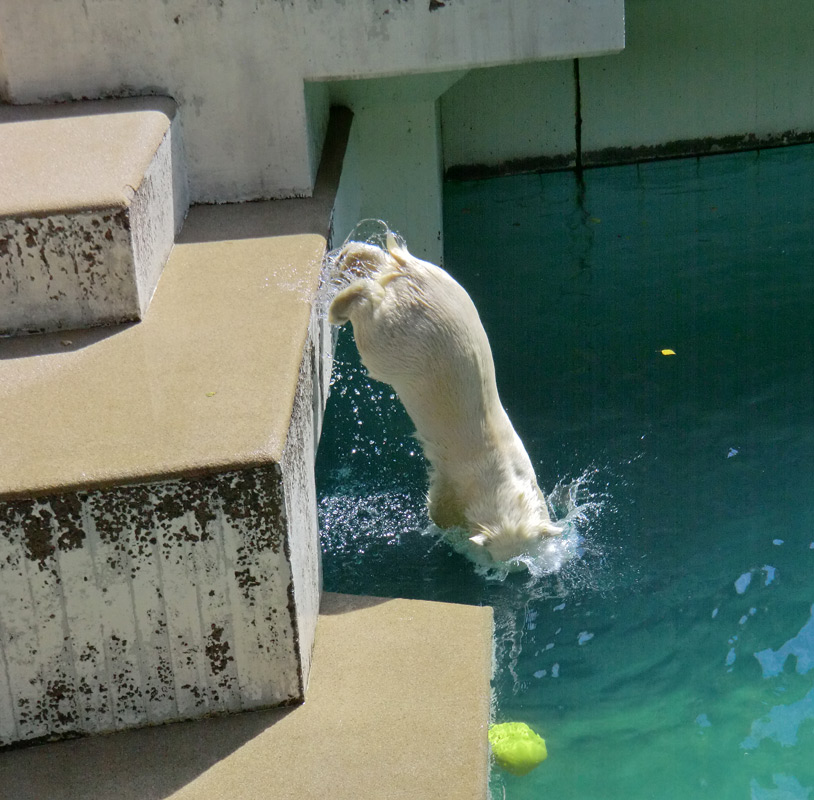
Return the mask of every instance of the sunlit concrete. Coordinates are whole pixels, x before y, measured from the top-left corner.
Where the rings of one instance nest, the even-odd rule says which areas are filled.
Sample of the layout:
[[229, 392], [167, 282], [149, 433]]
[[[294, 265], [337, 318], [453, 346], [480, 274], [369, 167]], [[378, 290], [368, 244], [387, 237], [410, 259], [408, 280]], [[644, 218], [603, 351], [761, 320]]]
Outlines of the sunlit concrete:
[[321, 584], [313, 466], [330, 373], [332, 337], [315, 301], [350, 117], [338, 112], [313, 199], [193, 208], [166, 266], [150, 308], [141, 323], [63, 333], [0, 339], [0, 403], [3, 409], [3, 435], [0, 439], [0, 745], [79, 733], [95, 733], [203, 715], [301, 701], [307, 685]]

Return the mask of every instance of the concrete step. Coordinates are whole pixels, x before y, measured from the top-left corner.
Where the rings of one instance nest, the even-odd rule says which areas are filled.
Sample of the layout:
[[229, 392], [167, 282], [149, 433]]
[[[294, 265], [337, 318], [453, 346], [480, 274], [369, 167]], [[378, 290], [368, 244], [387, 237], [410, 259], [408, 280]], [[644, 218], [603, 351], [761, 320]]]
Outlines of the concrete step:
[[74, 329], [141, 319], [146, 311], [167, 258], [188, 209], [188, 193], [176, 106], [169, 98], [149, 97], [29, 106], [0, 105], [0, 335]]
[[313, 199], [193, 208], [167, 264], [153, 302], [140, 324], [0, 339], [0, 406], [4, 422], [0, 444], [0, 745], [93, 733], [302, 701], [309, 674], [320, 589], [320, 564], [313, 465], [330, 373], [332, 342], [327, 322], [315, 313], [315, 300], [349, 121], [334, 126]]
[[490, 679], [492, 663], [492, 621], [490, 609], [428, 602], [325, 595], [318, 623], [308, 700], [297, 708], [249, 713], [39, 746], [0, 754], [1, 796], [23, 800], [252, 800], [269, 797], [279, 800], [404, 800], [486, 800], [488, 769], [487, 727], [490, 710]]

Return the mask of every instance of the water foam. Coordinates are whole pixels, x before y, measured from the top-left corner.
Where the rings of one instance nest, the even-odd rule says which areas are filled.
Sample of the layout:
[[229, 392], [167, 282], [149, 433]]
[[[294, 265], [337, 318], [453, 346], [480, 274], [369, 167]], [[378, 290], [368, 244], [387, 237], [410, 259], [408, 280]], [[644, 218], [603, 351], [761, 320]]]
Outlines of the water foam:
[[592, 524], [598, 521], [609, 499], [606, 492], [599, 490], [591, 483], [600, 470], [592, 467], [586, 470], [574, 480], [560, 480], [548, 497], [552, 519], [564, 528], [563, 535], [543, 538], [534, 550], [505, 562], [496, 562], [481, 548], [473, 546], [469, 541], [470, 533], [461, 529], [443, 530], [432, 524], [423, 532], [427, 535], [439, 536], [453, 548], [474, 563], [476, 572], [491, 581], [505, 581], [509, 574], [526, 570], [532, 583], [548, 575], [561, 572], [566, 565], [581, 557], [585, 552], [588, 532]]

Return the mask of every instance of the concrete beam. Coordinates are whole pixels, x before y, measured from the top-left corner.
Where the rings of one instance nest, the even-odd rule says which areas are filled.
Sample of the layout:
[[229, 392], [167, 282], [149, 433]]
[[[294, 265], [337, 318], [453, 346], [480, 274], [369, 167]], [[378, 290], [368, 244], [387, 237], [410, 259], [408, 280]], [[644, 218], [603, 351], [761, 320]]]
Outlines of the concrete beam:
[[443, 256], [442, 202], [443, 170], [439, 127], [438, 98], [467, 73], [459, 71], [422, 75], [411, 75], [394, 78], [336, 81], [321, 85], [328, 88], [331, 103], [345, 106], [353, 110], [354, 118], [339, 190], [334, 220], [338, 243], [342, 242], [361, 219], [381, 219], [393, 230], [404, 236], [413, 254], [436, 263], [441, 263]]

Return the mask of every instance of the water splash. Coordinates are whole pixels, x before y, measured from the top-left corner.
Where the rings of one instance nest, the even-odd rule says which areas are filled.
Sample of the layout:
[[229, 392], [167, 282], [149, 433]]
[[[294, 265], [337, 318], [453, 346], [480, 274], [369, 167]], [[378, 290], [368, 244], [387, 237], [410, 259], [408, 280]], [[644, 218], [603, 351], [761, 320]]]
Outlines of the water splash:
[[332, 557], [350, 557], [356, 560], [382, 546], [398, 546], [406, 535], [418, 532], [425, 523], [425, 516], [410, 494], [382, 491], [376, 491], [365, 494], [350, 493], [325, 496], [320, 499], [318, 509], [323, 546], [330, 549]]
[[442, 537], [455, 551], [462, 554], [475, 564], [475, 571], [488, 580], [505, 581], [509, 574], [527, 570], [532, 585], [545, 576], [560, 572], [571, 562], [582, 557], [585, 551], [588, 532], [593, 524], [597, 523], [609, 500], [607, 492], [598, 490], [591, 483], [600, 470], [592, 467], [586, 470], [575, 479], [559, 481], [547, 499], [553, 520], [564, 528], [562, 536], [543, 538], [534, 550], [505, 562], [496, 562], [481, 548], [473, 547], [469, 541], [470, 532], [458, 529], [444, 531], [431, 524], [424, 534]]
[[424, 478], [407, 482], [406, 490], [380, 485], [350, 469], [319, 502], [320, 528], [328, 583], [334, 591], [357, 591], [362, 585], [366, 593], [489, 604], [494, 612], [497, 677], [516, 695], [526, 688], [518, 666], [528, 642], [537, 641], [528, 621], [546, 601], [577, 601], [587, 594], [611, 594], [620, 574], [629, 575], [630, 570], [620, 568], [616, 509], [607, 484], [609, 472], [591, 467], [575, 478], [559, 481], [549, 497], [555, 519], [566, 528], [564, 535], [545, 542], [541, 551], [513, 564], [477, 563], [456, 546], [456, 538], [466, 538], [465, 532], [443, 531], [429, 521], [424, 498]]
[[[543, 552], [519, 559], [526, 569], [521, 575], [495, 568], [483, 572], [493, 588], [488, 600], [494, 611], [495, 640], [497, 669], [496, 677], [514, 696], [524, 692], [527, 686], [519, 668], [527, 643], [536, 641], [534, 630], [527, 625], [531, 614], [537, 614], [546, 601], [559, 600], [558, 610], [586, 595], [607, 595], [613, 592], [620, 574], [630, 574], [630, 568], [621, 567], [618, 511], [611, 493], [612, 470], [590, 466], [575, 478], [562, 478], [547, 497], [553, 518], [566, 529], [564, 535], [550, 542]], [[559, 677], [559, 664], [551, 670], [552, 677]]]

